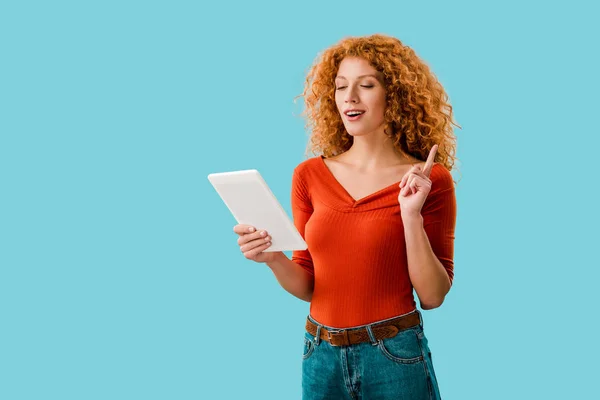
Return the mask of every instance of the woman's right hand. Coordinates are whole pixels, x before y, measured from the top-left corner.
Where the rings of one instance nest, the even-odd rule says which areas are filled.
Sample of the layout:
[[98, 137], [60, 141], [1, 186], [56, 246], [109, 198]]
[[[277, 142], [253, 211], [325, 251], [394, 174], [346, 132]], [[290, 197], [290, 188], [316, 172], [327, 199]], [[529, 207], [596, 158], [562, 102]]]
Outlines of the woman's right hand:
[[276, 257], [280, 252], [264, 252], [271, 244], [271, 238], [266, 231], [257, 230], [255, 227], [249, 225], [239, 224], [232, 229], [239, 235], [239, 237], [237, 242], [240, 247], [240, 250], [247, 259], [262, 263], [274, 261]]

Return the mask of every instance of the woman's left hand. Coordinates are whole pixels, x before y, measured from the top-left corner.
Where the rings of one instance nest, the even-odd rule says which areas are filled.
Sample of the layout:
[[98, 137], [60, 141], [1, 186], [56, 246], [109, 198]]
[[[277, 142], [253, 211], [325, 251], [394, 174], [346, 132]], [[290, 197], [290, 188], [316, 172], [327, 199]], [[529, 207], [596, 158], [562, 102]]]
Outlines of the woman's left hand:
[[414, 165], [406, 174], [402, 179], [399, 186], [401, 189], [398, 198], [401, 210], [401, 216], [420, 215], [424, 203], [431, 189], [432, 183], [429, 177], [434, 164], [435, 157], [438, 147], [437, 143], [431, 149], [423, 169], [418, 165]]

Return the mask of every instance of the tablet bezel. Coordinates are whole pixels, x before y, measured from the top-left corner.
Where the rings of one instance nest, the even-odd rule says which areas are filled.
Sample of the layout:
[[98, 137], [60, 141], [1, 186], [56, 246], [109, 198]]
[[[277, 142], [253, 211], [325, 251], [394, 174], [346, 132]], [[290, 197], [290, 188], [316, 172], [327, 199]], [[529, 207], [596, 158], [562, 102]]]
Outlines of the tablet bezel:
[[[307, 250], [307, 244], [282, 206], [258, 170], [253, 169], [213, 173], [208, 175], [208, 179], [223, 201], [238, 224], [245, 224], [253, 226], [260, 230], [265, 230], [270, 234], [272, 245], [264, 251], [269, 252], [303, 250]], [[251, 204], [240, 201], [244, 194], [251, 199]], [[240, 185], [239, 190], [229, 190], [239, 182], [245, 185]], [[248, 184], [252, 187], [252, 196], [248, 196]]]

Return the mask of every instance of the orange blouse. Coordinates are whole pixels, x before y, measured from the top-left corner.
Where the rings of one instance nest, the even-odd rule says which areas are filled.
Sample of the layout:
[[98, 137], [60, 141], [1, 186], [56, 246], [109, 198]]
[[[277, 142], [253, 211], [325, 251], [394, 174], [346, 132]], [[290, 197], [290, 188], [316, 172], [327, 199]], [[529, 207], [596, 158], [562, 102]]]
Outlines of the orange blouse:
[[[293, 174], [291, 199], [294, 224], [309, 245], [307, 250], [293, 252], [292, 260], [314, 276], [315, 282], [313, 295], [310, 307], [310, 314], [316, 321], [331, 327], [344, 328], [366, 324], [400, 315], [414, 310], [416, 305], [413, 295], [413, 287], [409, 277], [404, 230], [398, 200], [400, 181], [360, 199], [356, 202], [337, 180], [325, 163], [322, 156], [306, 159], [296, 167]], [[433, 250], [446, 270], [452, 283], [454, 273], [453, 269], [454, 237], [456, 218], [456, 202], [454, 184], [451, 173], [442, 165], [435, 163], [430, 174], [432, 187], [421, 211], [425, 230]]]

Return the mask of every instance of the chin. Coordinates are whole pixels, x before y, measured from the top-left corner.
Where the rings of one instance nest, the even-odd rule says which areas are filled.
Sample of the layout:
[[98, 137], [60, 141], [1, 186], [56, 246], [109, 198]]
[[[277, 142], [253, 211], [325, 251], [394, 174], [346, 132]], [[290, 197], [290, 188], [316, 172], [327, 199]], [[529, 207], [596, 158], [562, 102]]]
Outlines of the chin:
[[354, 129], [350, 130], [346, 129], [347, 133], [351, 136], [355, 137], [358, 136], [363, 136], [368, 134], [372, 131], [368, 130], [364, 130]]
[[354, 137], [361, 136], [365, 136], [371, 134], [375, 134], [379, 131], [384, 132], [384, 127], [383, 123], [379, 124], [374, 124], [370, 124], [358, 125], [350, 125], [348, 126], [344, 125], [346, 131], [349, 135]]

